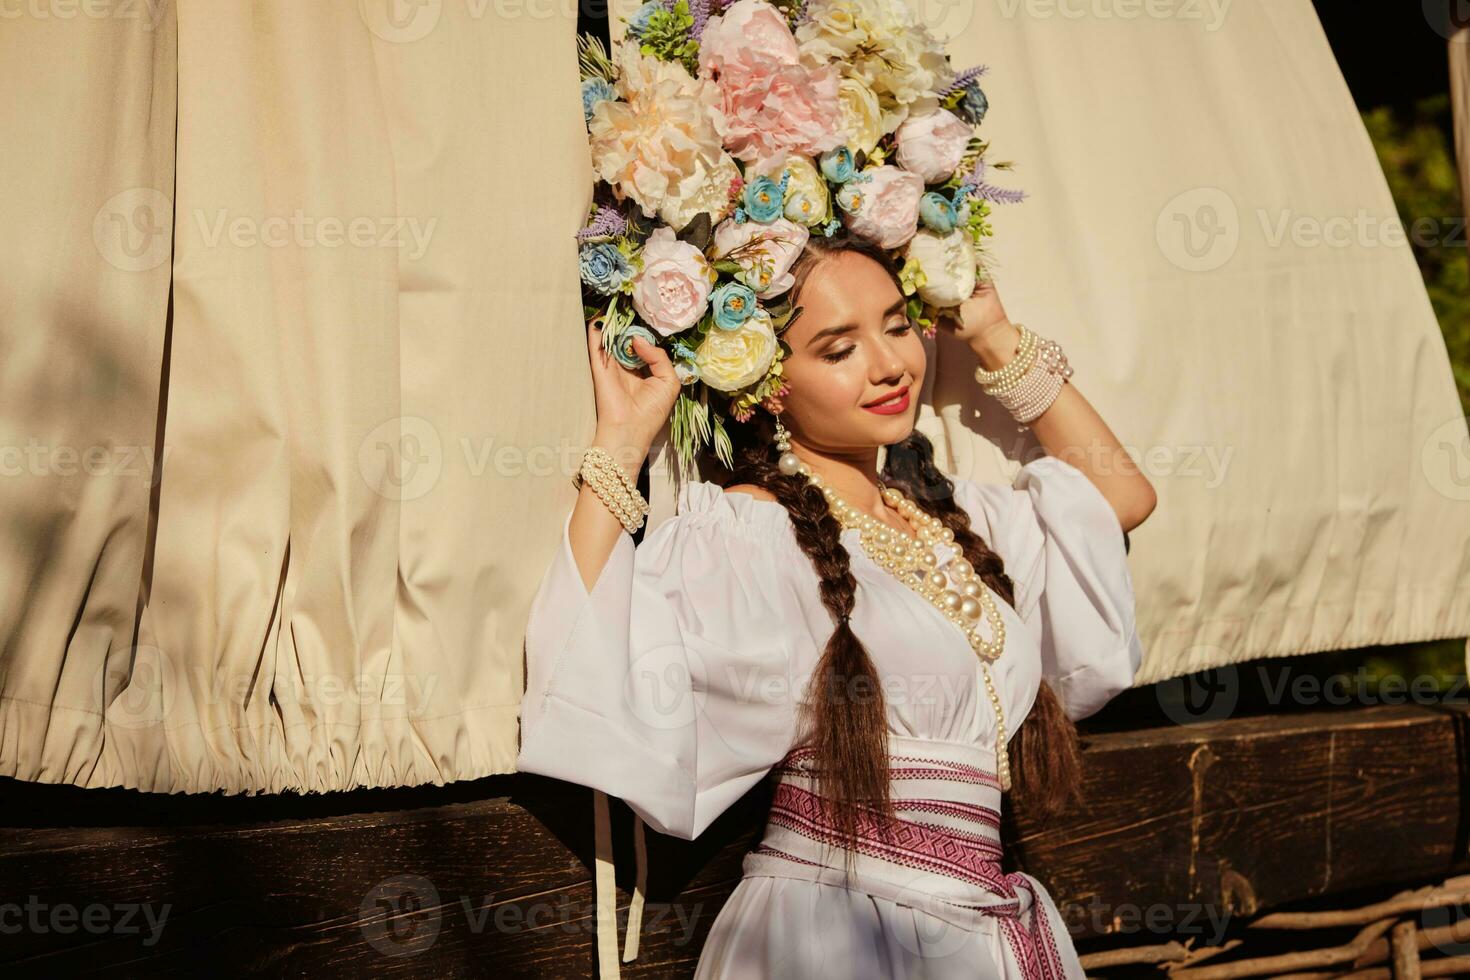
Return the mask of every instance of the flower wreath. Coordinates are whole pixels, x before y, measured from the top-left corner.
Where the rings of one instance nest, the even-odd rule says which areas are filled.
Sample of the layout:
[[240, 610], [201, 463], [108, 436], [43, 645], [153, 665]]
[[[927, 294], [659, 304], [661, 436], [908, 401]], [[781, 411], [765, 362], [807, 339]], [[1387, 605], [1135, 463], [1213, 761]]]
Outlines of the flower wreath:
[[696, 454], [708, 444], [728, 469], [734, 463], [722, 415], [746, 422], [762, 399], [787, 392], [781, 364], [791, 349], [780, 337], [799, 313], [785, 295], [794, 283], [789, 270], [811, 235], [830, 236], [843, 227], [888, 249], [899, 267], [910, 319], [930, 338], [939, 312], [959, 305], [988, 274], [982, 263], [991, 202], [1016, 203], [1026, 195], [986, 182], [985, 142], [974, 135], [989, 106], [977, 82], [985, 66], [954, 72], [942, 44], [898, 0], [651, 0], [631, 16], [614, 62], [596, 38], [579, 37], [582, 99], [596, 181], [589, 220], [577, 236], [586, 319], [601, 322], [604, 348], [628, 369], [644, 365], [630, 345], [634, 335], [666, 348], [683, 385], [671, 418], [671, 435], [683, 473], [693, 473]]

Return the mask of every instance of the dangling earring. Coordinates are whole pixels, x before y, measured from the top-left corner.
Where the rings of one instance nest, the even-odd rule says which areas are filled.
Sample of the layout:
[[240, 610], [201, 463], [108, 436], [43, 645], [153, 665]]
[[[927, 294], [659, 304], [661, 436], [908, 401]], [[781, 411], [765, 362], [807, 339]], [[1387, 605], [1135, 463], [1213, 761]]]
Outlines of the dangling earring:
[[778, 469], [783, 475], [790, 476], [797, 474], [801, 465], [801, 460], [790, 448], [789, 432], [785, 428], [777, 414], [775, 425], [775, 443], [781, 455], [778, 461]]

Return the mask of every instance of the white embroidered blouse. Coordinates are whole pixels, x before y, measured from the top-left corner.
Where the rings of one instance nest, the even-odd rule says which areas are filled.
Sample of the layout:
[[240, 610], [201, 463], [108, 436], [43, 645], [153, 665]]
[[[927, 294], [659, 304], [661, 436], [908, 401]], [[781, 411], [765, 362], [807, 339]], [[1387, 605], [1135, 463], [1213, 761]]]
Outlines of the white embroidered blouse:
[[[590, 594], [582, 583], [566, 532], [533, 602], [526, 636], [527, 676], [518, 769], [585, 785], [624, 800], [646, 823], [661, 833], [692, 840], [768, 773], [795, 745], [800, 699], [835, 625], [819, 594], [817, 573], [798, 543], [783, 505], [693, 481], [680, 490], [677, 515], [650, 529], [639, 546], [623, 531]], [[1010, 486], [955, 479], [956, 502], [970, 515], [972, 528], [999, 554], [1015, 587], [1015, 608], [996, 598], [1007, 628], [1004, 652], [991, 668], [1010, 738], [1021, 727], [1044, 676], [1074, 720], [1091, 714], [1131, 683], [1142, 657], [1123, 533], [1111, 505], [1081, 471], [1059, 458], [1044, 455], [1023, 466]], [[994, 747], [997, 725], [977, 657], [962, 632], [929, 603], [865, 556], [856, 529], [842, 531], [857, 586], [852, 624], [883, 680], [889, 733]], [[940, 545], [941, 568], [956, 550]]]

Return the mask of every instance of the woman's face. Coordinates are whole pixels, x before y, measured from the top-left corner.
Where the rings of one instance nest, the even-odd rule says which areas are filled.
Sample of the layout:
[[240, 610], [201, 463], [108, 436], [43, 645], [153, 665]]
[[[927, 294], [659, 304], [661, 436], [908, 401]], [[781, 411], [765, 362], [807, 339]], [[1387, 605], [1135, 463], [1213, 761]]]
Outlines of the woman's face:
[[782, 420], [804, 446], [833, 455], [898, 443], [912, 432], [917, 416], [918, 398], [927, 364], [923, 342], [906, 317], [905, 298], [886, 271], [876, 261], [858, 252], [833, 253], [811, 269], [795, 302], [803, 311], [782, 337], [792, 348], [782, 368], [790, 390], [783, 400]]

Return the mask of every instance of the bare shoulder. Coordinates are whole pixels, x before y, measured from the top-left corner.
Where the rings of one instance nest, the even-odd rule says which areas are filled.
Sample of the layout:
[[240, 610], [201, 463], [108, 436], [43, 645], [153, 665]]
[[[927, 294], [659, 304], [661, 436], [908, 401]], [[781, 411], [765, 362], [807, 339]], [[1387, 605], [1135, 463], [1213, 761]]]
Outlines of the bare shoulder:
[[759, 500], [775, 502], [776, 498], [774, 494], [763, 488], [753, 484], [739, 484], [724, 488], [725, 493], [745, 493]]

